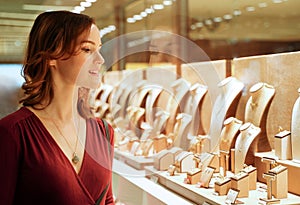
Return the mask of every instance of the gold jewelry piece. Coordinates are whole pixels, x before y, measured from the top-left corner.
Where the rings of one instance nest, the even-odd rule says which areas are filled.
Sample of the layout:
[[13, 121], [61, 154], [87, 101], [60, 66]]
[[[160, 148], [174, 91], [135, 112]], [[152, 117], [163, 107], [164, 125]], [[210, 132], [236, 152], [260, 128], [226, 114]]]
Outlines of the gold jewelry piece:
[[[72, 162], [76, 165], [80, 160], [80, 159], [77, 154], [76, 152], [78, 143], [78, 133], [79, 131], [77, 133], [75, 147], [75, 149], [72, 155]], [[53, 123], [60, 134], [64, 139], [68, 145], [71, 150], [73, 150], [72, 146], [70, 144], [66, 138], [63, 134], [59, 127], [53, 119], [51, 119], [52, 123]], [[78, 130], [79, 130], [81, 129], [78, 128]], [[79, 125], [80, 127], [80, 122]]]

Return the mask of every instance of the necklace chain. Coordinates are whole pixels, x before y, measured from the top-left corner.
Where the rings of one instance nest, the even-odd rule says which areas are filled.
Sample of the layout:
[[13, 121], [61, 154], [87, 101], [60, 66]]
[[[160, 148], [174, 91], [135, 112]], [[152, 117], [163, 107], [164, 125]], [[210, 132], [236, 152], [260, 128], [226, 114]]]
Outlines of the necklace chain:
[[[64, 139], [69, 147], [73, 152], [71, 162], [72, 160], [72, 163], [76, 165], [80, 160], [80, 159], [77, 154], [76, 152], [77, 148], [79, 135], [80, 127], [80, 123], [77, 124], [79, 124], [78, 126], [78, 130], [76, 134], [76, 139], [74, 152], [73, 149], [66, 137], [64, 135], [59, 127], [53, 118], [45, 118], [43, 119], [47, 119], [51, 121], [59, 133]], [[44, 112], [49, 116], [50, 116], [48, 112], [45, 109]]]
[[[78, 143], [78, 140], [79, 136], [78, 138], [79, 127], [78, 130], [76, 134], [77, 134], [76, 138], [75, 147], [74, 151], [72, 155], [72, 162], [76, 165], [80, 160], [80, 159], [77, 154], [76, 152]], [[66, 138], [57, 124], [52, 118], [51, 120], [52, 122], [55, 126], [59, 133], [64, 139], [68, 145], [71, 150], [73, 151], [73, 149], [69, 142]], [[80, 127], [80, 122], [79, 125]]]

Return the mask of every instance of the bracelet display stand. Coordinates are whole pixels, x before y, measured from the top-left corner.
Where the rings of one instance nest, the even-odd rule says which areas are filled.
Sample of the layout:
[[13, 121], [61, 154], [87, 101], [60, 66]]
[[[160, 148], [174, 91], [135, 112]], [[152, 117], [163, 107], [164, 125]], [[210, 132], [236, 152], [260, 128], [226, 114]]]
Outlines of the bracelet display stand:
[[156, 155], [154, 157], [154, 165], [153, 165], [155, 169], [162, 171], [162, 170], [166, 170], [172, 165], [175, 163], [175, 158], [176, 158], [178, 154], [182, 152], [182, 149], [177, 147], [172, 147], [174, 148], [163, 150]]
[[254, 155], [256, 142], [255, 141], [260, 132], [260, 128], [255, 126], [251, 123], [247, 122], [240, 127], [240, 133], [237, 138], [236, 140], [235, 147], [234, 168], [234, 173], [236, 173], [240, 172], [244, 168], [244, 164], [250, 165], [254, 163]]
[[148, 93], [148, 96], [147, 96], [145, 104], [146, 112], [146, 122], [152, 126], [154, 127], [154, 125], [153, 124], [156, 118], [156, 113], [160, 111], [158, 109], [157, 111], [156, 103], [159, 96], [163, 89], [163, 87], [159, 85], [153, 85], [152, 87], [151, 85], [151, 89]]
[[208, 134], [210, 138], [210, 147], [208, 148], [211, 152], [218, 151], [219, 147], [219, 141], [224, 121], [228, 118], [235, 115], [238, 103], [242, 93], [243, 87], [244, 89], [244, 84], [235, 78], [236, 77], [230, 77], [226, 78], [219, 83], [218, 86], [220, 89], [220, 93], [217, 97], [212, 109], [211, 119], [210, 124], [210, 128]]
[[175, 165], [177, 172], [181, 173], [185, 173], [189, 171], [194, 168], [195, 168], [195, 163], [193, 159], [194, 158], [193, 153], [185, 151], [183, 151], [178, 155], [176, 156], [175, 161]]
[[252, 86], [249, 91], [251, 95], [246, 104], [245, 111], [245, 122], [250, 122], [256, 126], [261, 128], [261, 132], [258, 141], [258, 145], [257, 149], [258, 152], [271, 151], [271, 147], [268, 138], [266, 130], [267, 122], [267, 117], [271, 103], [274, 97], [275, 93], [275, 88], [269, 84], [260, 82]]
[[167, 103], [166, 110], [170, 115], [166, 127], [166, 134], [171, 133], [173, 132], [173, 128], [176, 120], [176, 117], [178, 113], [182, 113], [184, 109], [183, 105], [185, 104], [185, 98], [190, 88], [190, 83], [185, 80], [186, 79], [180, 78], [173, 82], [171, 86], [172, 88], [172, 92], [169, 98]]
[[201, 111], [204, 98], [206, 95], [208, 90], [207, 86], [202, 85], [198, 83], [194, 83], [190, 88], [190, 94], [188, 99], [187, 100], [186, 105], [184, 109], [184, 113], [190, 114], [192, 116], [191, 127], [189, 133], [189, 135], [193, 135], [204, 134], [204, 129], [202, 124], [201, 115]]
[[298, 90], [299, 96], [295, 102], [293, 108], [292, 112], [291, 125], [291, 133], [292, 149], [292, 153], [293, 161], [300, 163], [300, 148], [299, 150], [300, 144], [300, 87]]

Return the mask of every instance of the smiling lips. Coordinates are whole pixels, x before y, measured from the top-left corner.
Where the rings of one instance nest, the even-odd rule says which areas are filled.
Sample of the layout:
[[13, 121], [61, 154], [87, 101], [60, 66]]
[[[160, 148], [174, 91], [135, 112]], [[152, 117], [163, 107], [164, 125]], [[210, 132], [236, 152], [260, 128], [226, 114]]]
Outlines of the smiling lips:
[[98, 76], [99, 75], [99, 71], [97, 70], [89, 70], [89, 72], [91, 75], [95, 75]]

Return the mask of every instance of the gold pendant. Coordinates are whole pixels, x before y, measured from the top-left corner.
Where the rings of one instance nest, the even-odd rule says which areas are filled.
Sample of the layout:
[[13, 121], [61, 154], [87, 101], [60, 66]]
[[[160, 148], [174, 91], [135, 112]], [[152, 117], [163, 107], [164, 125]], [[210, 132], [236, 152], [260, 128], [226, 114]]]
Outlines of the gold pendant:
[[79, 161], [80, 160], [76, 153], [76, 152], [73, 153], [72, 162], [75, 164], [77, 164]]

